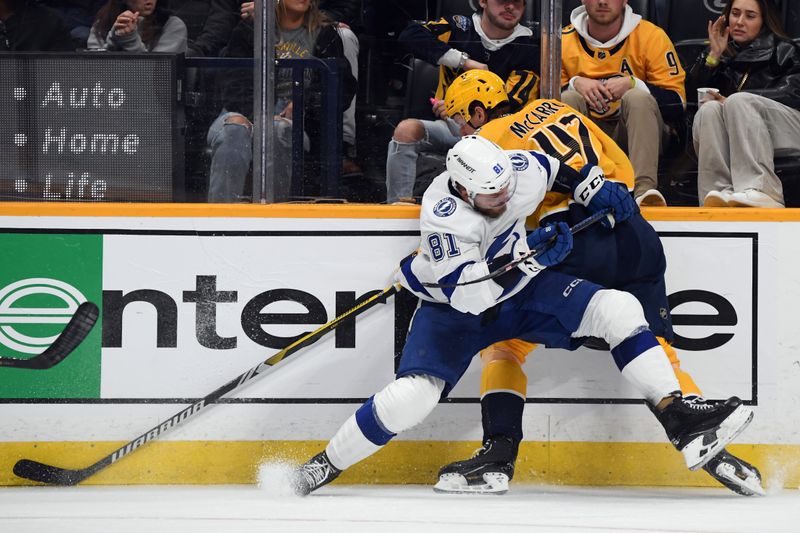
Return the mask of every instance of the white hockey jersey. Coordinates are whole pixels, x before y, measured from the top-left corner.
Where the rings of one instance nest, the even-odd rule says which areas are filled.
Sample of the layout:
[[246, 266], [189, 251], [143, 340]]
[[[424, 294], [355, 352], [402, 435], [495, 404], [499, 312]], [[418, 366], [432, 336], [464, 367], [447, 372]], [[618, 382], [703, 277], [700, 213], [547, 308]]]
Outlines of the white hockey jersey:
[[516, 190], [506, 205], [506, 211], [497, 218], [490, 218], [475, 210], [469, 203], [462, 200], [450, 183], [449, 175], [446, 171], [435, 178], [423, 196], [420, 219], [421, 241], [419, 253], [400, 267], [397, 278], [402, 285], [424, 300], [449, 304], [458, 311], [477, 315], [517, 293], [530, 281], [531, 277], [523, 276], [511, 286], [504, 287], [492, 280], [459, 287], [439, 288], [425, 287], [423, 283], [452, 284], [476, 279], [489, 273], [488, 261], [511, 254], [515, 246], [527, 250], [525, 219], [534, 213], [543, 199], [546, 191], [551, 188], [559, 168], [559, 160], [541, 153], [509, 149], [508, 154], [516, 173]]

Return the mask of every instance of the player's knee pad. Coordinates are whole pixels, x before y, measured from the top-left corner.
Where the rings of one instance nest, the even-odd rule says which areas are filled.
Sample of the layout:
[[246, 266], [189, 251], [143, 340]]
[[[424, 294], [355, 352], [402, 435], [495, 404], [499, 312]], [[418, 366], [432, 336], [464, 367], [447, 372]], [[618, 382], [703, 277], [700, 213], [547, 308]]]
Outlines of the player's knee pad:
[[596, 292], [587, 306], [578, 329], [572, 336], [579, 337], [593, 336], [605, 339], [612, 348], [640, 331], [648, 329], [647, 323], [640, 303], [634, 296], [626, 292], [610, 289], [604, 289]]
[[484, 364], [481, 377], [481, 383], [480, 392], [482, 398], [488, 394], [501, 392], [510, 393], [525, 399], [527, 391], [527, 378], [518, 360], [513, 358], [509, 359], [496, 359]]
[[438, 403], [445, 385], [442, 379], [426, 375], [412, 375], [399, 378], [375, 395], [373, 400], [374, 408], [374, 415], [380, 425], [391, 433], [395, 434], [408, 429], [423, 421]]

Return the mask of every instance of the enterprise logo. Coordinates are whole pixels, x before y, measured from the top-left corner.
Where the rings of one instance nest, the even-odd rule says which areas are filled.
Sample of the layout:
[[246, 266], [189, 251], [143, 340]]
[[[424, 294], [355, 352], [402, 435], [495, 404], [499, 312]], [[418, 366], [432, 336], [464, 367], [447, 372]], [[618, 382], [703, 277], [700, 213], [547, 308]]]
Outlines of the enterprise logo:
[[[86, 301], [85, 296], [73, 286], [61, 281], [48, 278], [30, 278], [11, 283], [0, 290], [0, 344], [17, 352], [29, 354], [38, 354], [45, 350], [57, 337], [58, 333], [50, 335], [52, 330], [47, 328], [25, 327], [24, 333], [19, 331], [19, 326], [30, 325], [66, 324], [81, 303]], [[26, 307], [24, 301], [25, 297], [35, 297], [41, 295], [51, 295], [53, 306], [43, 307]], [[41, 302], [40, 297], [34, 301]]]

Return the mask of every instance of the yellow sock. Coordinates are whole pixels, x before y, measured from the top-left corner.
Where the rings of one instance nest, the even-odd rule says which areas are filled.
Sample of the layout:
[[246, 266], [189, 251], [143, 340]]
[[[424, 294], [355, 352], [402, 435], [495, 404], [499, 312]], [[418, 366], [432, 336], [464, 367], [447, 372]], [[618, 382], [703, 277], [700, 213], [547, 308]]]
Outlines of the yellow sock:
[[674, 372], [679, 382], [683, 396], [688, 396], [693, 395], [702, 396], [702, 392], [689, 374], [681, 369], [676, 350], [662, 337], [657, 337], [658, 341], [666, 353], [672, 366]]

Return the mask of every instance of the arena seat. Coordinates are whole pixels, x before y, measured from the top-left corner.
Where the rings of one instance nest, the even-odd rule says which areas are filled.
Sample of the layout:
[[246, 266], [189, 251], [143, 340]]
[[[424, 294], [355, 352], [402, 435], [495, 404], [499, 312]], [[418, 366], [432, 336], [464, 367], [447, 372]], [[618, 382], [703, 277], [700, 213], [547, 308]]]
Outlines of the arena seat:
[[406, 118], [414, 118], [426, 120], [435, 120], [432, 110], [430, 99], [435, 93], [438, 81], [439, 68], [418, 58], [412, 58], [409, 64], [409, 71], [407, 81], [407, 89], [403, 116]]
[[791, 2], [786, 2], [784, 9], [784, 23], [785, 29], [789, 36], [796, 40], [800, 39], [800, 5], [797, 1]]
[[654, 22], [663, 28], [670, 37], [674, 44], [680, 60], [684, 68], [689, 68], [707, 44], [708, 30], [708, 22], [714, 20], [720, 16], [728, 0], [653, 0]]

